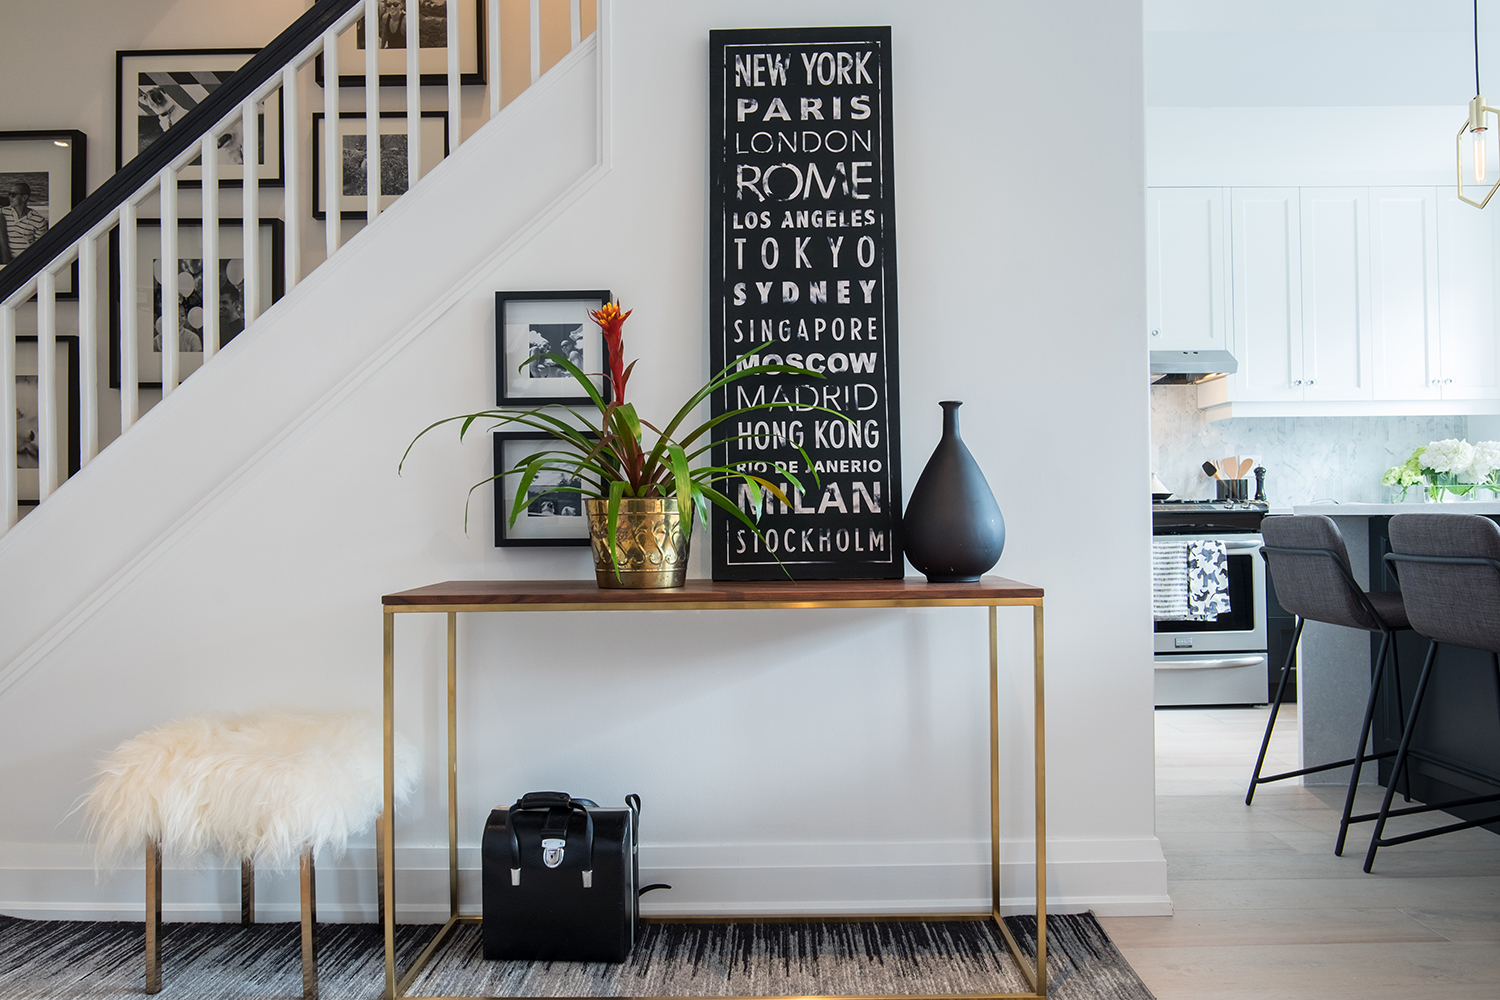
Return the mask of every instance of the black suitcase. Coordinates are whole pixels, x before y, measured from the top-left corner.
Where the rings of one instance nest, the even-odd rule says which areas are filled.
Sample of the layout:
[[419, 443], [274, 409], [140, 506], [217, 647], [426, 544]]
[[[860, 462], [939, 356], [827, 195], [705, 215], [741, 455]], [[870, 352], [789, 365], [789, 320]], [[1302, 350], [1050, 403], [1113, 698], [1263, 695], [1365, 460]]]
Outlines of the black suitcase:
[[510, 807], [491, 811], [482, 840], [483, 913], [482, 946], [485, 959], [558, 960], [624, 962], [633, 947], [638, 916], [636, 835], [640, 801], [637, 795], [626, 796], [627, 808], [600, 808], [596, 803], [557, 792], [529, 792]]

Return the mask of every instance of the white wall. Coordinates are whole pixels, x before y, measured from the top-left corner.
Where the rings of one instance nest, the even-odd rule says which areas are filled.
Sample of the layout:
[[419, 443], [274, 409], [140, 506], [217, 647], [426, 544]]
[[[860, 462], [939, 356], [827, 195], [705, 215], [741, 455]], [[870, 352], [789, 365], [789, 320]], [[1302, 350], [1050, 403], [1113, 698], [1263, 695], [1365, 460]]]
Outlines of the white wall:
[[[1049, 870], [1057, 903], [1123, 914], [1165, 911], [1165, 869], [1153, 831], [1151, 676], [1145, 578], [1148, 508], [1070, 487], [1072, 455], [1091, 453], [1090, 479], [1130, 483], [1149, 459], [1144, 347], [1143, 150], [1140, 13], [1129, 4], [946, 3], [616, 2], [609, 31], [612, 169], [406, 346], [371, 360], [172, 536], [138, 573], [0, 695], [0, 913], [128, 913], [139, 882], [81, 879], [78, 819], [66, 815], [101, 752], [148, 725], [191, 711], [285, 703], [378, 706], [380, 594], [443, 579], [587, 577], [587, 552], [495, 550], [482, 493], [467, 537], [460, 528], [463, 490], [490, 473], [484, 443], [427, 442], [400, 479], [394, 463], [412, 434], [430, 420], [493, 400], [493, 290], [608, 286], [632, 309], [626, 349], [643, 360], [631, 385], [643, 412], [664, 411], [706, 376], [706, 39], [709, 28], [772, 24], [892, 24], [906, 481], [913, 484], [939, 434], [937, 399], [965, 399], [965, 434], [1008, 519], [1008, 546], [997, 572], [1047, 587]], [[648, 874], [679, 886], [650, 898], [660, 911], [975, 907], [985, 895], [984, 614], [977, 610], [466, 617], [462, 623], [461, 843], [475, 844], [486, 810], [532, 788], [559, 787], [607, 801], [643, 794]], [[426, 751], [429, 793], [399, 818], [402, 845], [441, 846], [441, 622], [406, 616], [398, 624], [400, 726]], [[1030, 623], [1016, 610], [1002, 614], [1006, 895], [1025, 899]], [[234, 904], [228, 880], [182, 874], [169, 881], [169, 911], [184, 918], [218, 913]], [[354, 851], [341, 871], [325, 864], [324, 910], [352, 917], [369, 897], [368, 852]], [[418, 874], [402, 881], [405, 915], [432, 916], [444, 887]], [[341, 337], [340, 312], [311, 299], [295, 319], [309, 337]], [[1076, 142], [1075, 109], [1098, 108], [1095, 158], [1058, 156]], [[231, 422], [186, 388], [167, 402]], [[42, 522], [68, 566], [66, 518]], [[67, 488], [107, 492], [111, 476], [86, 474]], [[360, 335], [396, 344], [405, 319]], [[441, 257], [443, 232], [428, 246], [390, 248]], [[401, 855], [402, 867], [433, 860], [421, 849]], [[46, 585], [68, 589], [62, 568]]]

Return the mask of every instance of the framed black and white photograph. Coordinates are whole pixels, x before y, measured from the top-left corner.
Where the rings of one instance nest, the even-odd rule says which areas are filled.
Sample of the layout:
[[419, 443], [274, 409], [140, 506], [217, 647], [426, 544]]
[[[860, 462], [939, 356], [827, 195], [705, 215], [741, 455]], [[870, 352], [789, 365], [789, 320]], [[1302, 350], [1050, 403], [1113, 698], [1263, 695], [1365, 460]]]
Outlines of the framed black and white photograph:
[[549, 435], [537, 432], [496, 432], [492, 434], [496, 478], [494, 484], [496, 546], [588, 546], [589, 540], [588, 523], [584, 505], [585, 495], [575, 491], [590, 488], [587, 480], [559, 472], [541, 473], [528, 485], [525, 504], [514, 525], [507, 523], [517, 498], [521, 475], [501, 475], [538, 452], [564, 450], [566, 445]]
[[[341, 173], [342, 179], [340, 217], [344, 220], [363, 220], [367, 217], [368, 194], [368, 132], [365, 112], [340, 112], [339, 134], [342, 156]], [[380, 154], [380, 209], [384, 210], [408, 190], [408, 139], [405, 112], [381, 112], [378, 131]], [[424, 111], [420, 137], [422, 150], [421, 167], [423, 176], [449, 153], [448, 116], [445, 111]], [[323, 175], [320, 165], [325, 155], [325, 115], [316, 112], [313, 116], [312, 183], [312, 214], [315, 219], [325, 219], [327, 212]]]
[[603, 374], [607, 362], [603, 334], [588, 314], [612, 300], [609, 290], [589, 291], [496, 292], [497, 376], [497, 401], [499, 405], [589, 405], [590, 401], [567, 370], [545, 356], [552, 353], [566, 358], [585, 373], [607, 401], [611, 396]]
[[[259, 49], [168, 49], [159, 50], [117, 50], [116, 97], [116, 171], [147, 149], [243, 66]], [[239, 118], [217, 137], [220, 186], [242, 186], [247, 150], [258, 150], [259, 182], [262, 187], [282, 186], [284, 175], [283, 137], [284, 117], [280, 91], [260, 104], [256, 136], [247, 139]], [[201, 160], [195, 160], [179, 172], [179, 186], [201, 186], [202, 172]]]
[[[138, 384], [143, 388], [160, 388], [163, 304], [175, 293], [179, 322], [179, 372], [182, 379], [202, 365], [205, 310], [218, 309], [220, 348], [245, 328], [244, 234], [241, 220], [227, 219], [219, 221], [219, 259], [215, 267], [207, 267], [202, 259], [202, 220], [194, 219], [179, 220], [176, 268], [162, 267], [160, 220], [137, 220], [136, 294], [136, 340]], [[280, 219], [262, 219], [259, 235], [261, 313], [282, 296], [284, 287], [284, 228]], [[121, 386], [119, 228], [110, 233], [110, 388]]]
[[[17, 438], [17, 469], [18, 501], [21, 506], [35, 506], [39, 501], [42, 422], [40, 408], [38, 339], [34, 336], [20, 336], [16, 338]], [[80, 399], [79, 342], [77, 336], [60, 336], [55, 339], [54, 385], [57, 483], [61, 483], [80, 469]]]
[[[0, 131], [0, 269], [30, 246], [86, 195], [86, 136], [78, 130], [28, 130], [24, 131]], [[58, 276], [55, 289], [59, 297], [76, 298], [76, 263], [68, 271]]]
[[[377, 55], [380, 86], [404, 86], [406, 82], [406, 46], [408, 35], [406, 0], [377, 0]], [[447, 0], [420, 0], [418, 37], [420, 83], [424, 86], [444, 86], [447, 82]], [[460, 83], [474, 85], [485, 84], [486, 65], [484, 0], [460, 0], [458, 14], [458, 35]], [[363, 88], [366, 52], [365, 22], [363, 18], [339, 37], [339, 86]], [[315, 61], [315, 79], [319, 86], [323, 86], [323, 58], [320, 54]]]

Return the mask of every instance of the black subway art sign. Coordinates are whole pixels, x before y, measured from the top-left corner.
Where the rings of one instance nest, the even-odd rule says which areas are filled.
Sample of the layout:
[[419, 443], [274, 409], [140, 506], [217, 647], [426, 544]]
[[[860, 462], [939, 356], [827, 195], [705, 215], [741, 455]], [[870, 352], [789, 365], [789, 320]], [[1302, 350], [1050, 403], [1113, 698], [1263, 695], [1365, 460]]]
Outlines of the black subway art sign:
[[[757, 533], [721, 509], [713, 511], [713, 575], [715, 580], [818, 579], [900, 578], [904, 571], [901, 541], [896, 267], [890, 93], [890, 28], [884, 27], [719, 30], [710, 33], [711, 119], [711, 350], [714, 369], [779, 363], [797, 371], [738, 379], [711, 400], [715, 416], [769, 403], [776, 406], [732, 417], [719, 431], [732, 441], [716, 450], [717, 464], [754, 471], [782, 486], [789, 504], [767, 496]], [[749, 488], [735, 483], [730, 497], [754, 517]]]

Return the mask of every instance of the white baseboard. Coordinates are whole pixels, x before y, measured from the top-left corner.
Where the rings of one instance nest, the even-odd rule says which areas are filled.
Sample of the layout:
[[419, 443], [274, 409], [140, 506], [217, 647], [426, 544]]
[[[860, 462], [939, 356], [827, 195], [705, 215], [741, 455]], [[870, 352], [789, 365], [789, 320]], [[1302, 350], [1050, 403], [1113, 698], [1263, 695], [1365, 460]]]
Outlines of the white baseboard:
[[[643, 897], [642, 913], [649, 916], [707, 915], [890, 914], [982, 912], [988, 909], [989, 867], [983, 842], [654, 845], [641, 847], [641, 883], [665, 882], [675, 887]], [[88, 848], [77, 845], [0, 845], [0, 914], [33, 919], [140, 920], [144, 910], [144, 869], [138, 867], [96, 874]], [[1112, 916], [1171, 914], [1171, 902], [1165, 891], [1165, 863], [1155, 838], [1137, 841], [1064, 841], [1048, 843], [1048, 907], [1051, 912], [1093, 911]], [[164, 874], [163, 917], [178, 921], [215, 921], [239, 919], [239, 867], [218, 862], [178, 864], [168, 860]], [[366, 922], [375, 920], [374, 848], [360, 846], [338, 859], [318, 858], [318, 918], [327, 922]], [[441, 846], [397, 850], [397, 918], [403, 922], [435, 922], [447, 917], [447, 853]], [[1004, 844], [1001, 865], [1002, 912], [1025, 913], [1034, 911], [1034, 866], [1029, 843]], [[295, 870], [257, 872], [257, 917], [265, 922], [298, 920], [298, 883]], [[464, 912], [479, 913], [481, 893], [479, 849], [460, 847], [460, 891]]]

